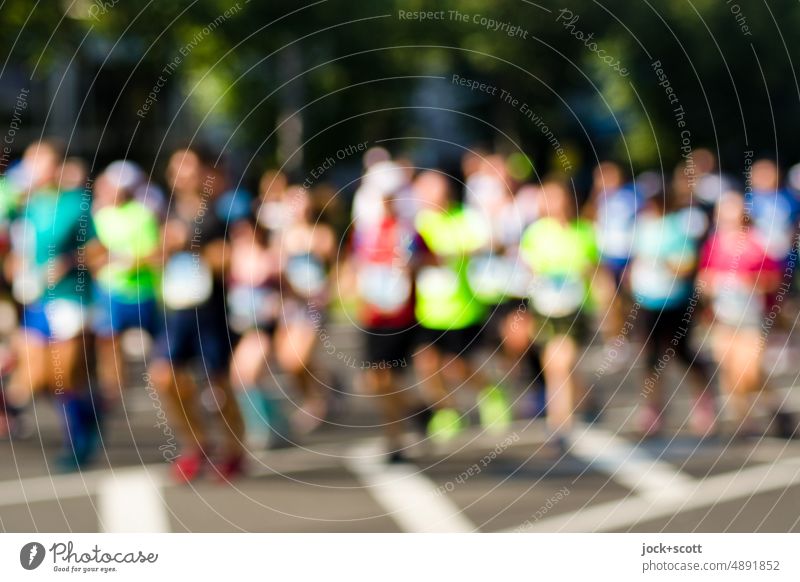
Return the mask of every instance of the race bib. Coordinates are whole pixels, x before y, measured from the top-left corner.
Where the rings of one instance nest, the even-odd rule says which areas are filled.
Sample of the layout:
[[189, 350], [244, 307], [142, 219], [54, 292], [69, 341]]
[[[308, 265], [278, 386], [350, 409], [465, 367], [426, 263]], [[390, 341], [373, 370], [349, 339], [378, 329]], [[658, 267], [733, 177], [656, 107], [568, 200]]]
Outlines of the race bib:
[[235, 331], [240, 332], [267, 324], [277, 318], [280, 300], [274, 289], [259, 287], [252, 287], [245, 285], [241, 285], [228, 288], [226, 298], [229, 314], [229, 321], [231, 326]]
[[417, 276], [417, 287], [419, 292], [426, 297], [445, 299], [449, 298], [458, 293], [459, 283], [457, 274], [450, 267], [433, 267], [429, 266], [420, 270]]
[[21, 220], [12, 224], [10, 231], [10, 239], [12, 248], [20, 259], [20, 269], [15, 275], [12, 282], [12, 295], [20, 303], [26, 305], [38, 300], [44, 293], [46, 285], [46, 273], [35, 265], [36, 241], [36, 234], [34, 225], [30, 221]]
[[292, 256], [289, 260], [286, 267], [286, 276], [289, 284], [293, 291], [303, 297], [308, 298], [316, 296], [320, 294], [325, 290], [326, 284], [326, 273], [323, 265], [317, 258], [310, 254]]
[[762, 324], [765, 314], [765, 304], [762, 296], [747, 286], [734, 282], [721, 284], [716, 290], [712, 302], [712, 307], [715, 317], [719, 322], [736, 327], [757, 327]]
[[408, 303], [412, 289], [411, 281], [407, 271], [400, 269], [395, 269], [388, 265], [366, 265], [359, 270], [357, 277], [357, 287], [359, 295], [368, 303], [382, 313], [395, 313]]
[[82, 307], [80, 303], [64, 299], [57, 299], [50, 302], [44, 307], [45, 315], [53, 339], [60, 341], [64, 341], [72, 339], [80, 335], [85, 326], [86, 318]]
[[648, 260], [636, 260], [631, 267], [631, 284], [634, 294], [649, 298], [661, 298], [668, 297], [672, 288], [679, 283], [677, 276], [668, 266], [662, 263]]
[[579, 277], [569, 276], [544, 276], [535, 278], [531, 291], [530, 299], [535, 310], [540, 314], [546, 317], [559, 318], [573, 315], [578, 312], [585, 298], [586, 292], [585, 284]]
[[213, 278], [209, 267], [199, 256], [191, 253], [183, 252], [175, 255], [170, 258], [165, 268], [163, 278], [163, 298], [165, 305], [171, 309], [179, 310], [196, 307], [207, 301], [211, 297], [213, 286]]
[[31, 268], [27, 268], [23, 265], [21, 271], [16, 274], [12, 283], [12, 296], [21, 304], [26, 305], [34, 302], [40, 298], [43, 294], [45, 289], [45, 281], [38, 269]]
[[507, 296], [516, 297], [524, 297], [530, 283], [528, 270], [522, 264], [516, 264], [512, 259], [490, 255], [475, 258], [471, 260], [467, 272], [468, 282], [476, 297], [485, 302], [496, 302]]

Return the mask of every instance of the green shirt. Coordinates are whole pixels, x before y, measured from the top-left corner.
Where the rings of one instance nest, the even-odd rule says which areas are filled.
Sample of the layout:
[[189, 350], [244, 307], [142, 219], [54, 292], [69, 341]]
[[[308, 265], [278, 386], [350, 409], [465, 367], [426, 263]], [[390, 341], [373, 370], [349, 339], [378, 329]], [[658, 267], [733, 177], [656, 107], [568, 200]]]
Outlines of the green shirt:
[[[58, 299], [81, 301], [88, 299], [90, 290], [90, 281], [85, 254], [85, 245], [96, 236], [90, 212], [91, 202], [80, 189], [61, 192], [54, 190], [44, 190], [32, 194], [20, 212], [16, 226], [19, 242], [16, 250], [20, 257], [23, 271], [42, 280], [41, 300], [47, 302]], [[55, 269], [50, 268], [51, 262], [67, 263], [70, 267], [62, 277], [56, 280]]]
[[523, 258], [530, 266], [536, 275], [547, 276], [585, 277], [587, 271], [597, 264], [599, 255], [594, 228], [588, 221], [578, 220], [565, 225], [550, 217], [545, 217], [537, 221], [526, 229], [521, 240], [520, 251]]
[[157, 276], [155, 268], [143, 260], [157, 251], [159, 243], [159, 225], [155, 214], [148, 208], [139, 202], [131, 200], [118, 206], [110, 206], [103, 208], [96, 213], [94, 219], [98, 239], [109, 253], [108, 264], [104, 266], [98, 274], [98, 282], [105, 291], [110, 293], [120, 300], [133, 303], [154, 298], [157, 286]]
[[473, 211], [458, 209], [451, 212], [421, 211], [417, 217], [415, 226], [426, 246], [438, 258], [440, 265], [422, 267], [417, 275], [415, 313], [420, 324], [431, 330], [462, 329], [480, 323], [486, 314], [486, 306], [475, 298], [467, 280], [467, 266], [469, 255], [483, 247], [488, 241], [488, 234], [484, 222]]
[[567, 317], [590, 305], [590, 289], [588, 284], [589, 272], [599, 261], [599, 253], [594, 229], [590, 223], [580, 220], [565, 224], [548, 217], [539, 220], [527, 228], [521, 241], [520, 250], [521, 257], [529, 264], [534, 274], [533, 284], [530, 289], [530, 296], [533, 307], [538, 313], [547, 317]]

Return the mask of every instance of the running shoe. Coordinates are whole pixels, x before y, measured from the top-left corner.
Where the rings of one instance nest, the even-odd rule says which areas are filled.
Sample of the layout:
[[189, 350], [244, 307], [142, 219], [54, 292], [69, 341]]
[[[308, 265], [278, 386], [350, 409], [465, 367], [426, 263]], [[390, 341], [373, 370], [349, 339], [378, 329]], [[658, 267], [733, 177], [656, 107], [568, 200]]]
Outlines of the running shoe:
[[208, 459], [204, 453], [200, 450], [196, 450], [191, 453], [182, 455], [172, 463], [172, 470], [173, 478], [179, 483], [188, 483], [194, 481], [201, 475], [205, 468]]
[[716, 408], [714, 398], [709, 390], [704, 390], [702, 394], [695, 399], [691, 414], [690, 425], [692, 431], [697, 437], [704, 438], [710, 436], [716, 431]]
[[214, 465], [215, 476], [220, 483], [227, 483], [245, 474], [245, 457], [243, 452], [238, 453], [230, 455], [225, 458], [220, 462]]
[[478, 396], [478, 409], [481, 426], [485, 429], [495, 432], [502, 432], [506, 430], [510, 427], [512, 420], [511, 406], [504, 390], [500, 386], [492, 385], [481, 390]]
[[800, 426], [798, 423], [797, 418], [792, 413], [780, 410], [774, 411], [773, 420], [775, 429], [775, 433], [778, 438], [790, 440], [800, 438]]
[[427, 434], [429, 424], [433, 416], [434, 412], [432, 408], [427, 406], [422, 406], [412, 410], [409, 414], [409, 418], [415, 430], [422, 435]]
[[650, 438], [658, 435], [663, 430], [664, 418], [663, 410], [658, 406], [651, 404], [643, 404], [639, 410], [637, 420], [637, 430], [643, 438]]
[[404, 452], [400, 450], [394, 450], [389, 453], [387, 460], [388, 464], [399, 464], [408, 463], [409, 461]]
[[266, 394], [261, 390], [255, 388], [238, 393], [237, 398], [245, 423], [246, 440], [248, 447], [253, 450], [260, 450], [266, 448], [272, 449], [287, 446], [289, 434], [289, 421], [283, 413], [279, 399]]
[[444, 444], [450, 441], [458, 435], [463, 429], [463, 423], [461, 415], [457, 410], [450, 408], [444, 408], [434, 412], [428, 425], [427, 430], [428, 434], [432, 441], [440, 444]]

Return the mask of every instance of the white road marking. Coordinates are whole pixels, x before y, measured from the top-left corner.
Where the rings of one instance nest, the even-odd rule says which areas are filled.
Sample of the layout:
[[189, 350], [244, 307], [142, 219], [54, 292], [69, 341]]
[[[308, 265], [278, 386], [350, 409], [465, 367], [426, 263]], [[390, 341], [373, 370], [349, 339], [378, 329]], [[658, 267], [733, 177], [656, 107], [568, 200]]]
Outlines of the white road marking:
[[[82, 474], [47, 476], [5, 481], [0, 483], [0, 507], [54, 500], [90, 496], [95, 493], [100, 471], [90, 471]], [[108, 471], [102, 471], [103, 475]]]
[[644, 498], [652, 500], [663, 498], [682, 499], [695, 488], [697, 481], [666, 462], [651, 457], [624, 439], [609, 431], [587, 426], [578, 426], [570, 437], [571, 444], [570, 453], [587, 463], [593, 468], [609, 475], [618, 483], [630, 489]]
[[623, 499], [583, 508], [572, 512], [543, 519], [520, 528], [513, 528], [506, 531], [543, 532], [596, 532], [623, 529], [644, 521], [670, 517], [684, 512], [738, 499], [749, 498], [760, 493], [784, 489], [794, 486], [800, 486], [800, 457], [778, 461], [772, 464], [745, 468], [734, 472], [709, 477], [697, 482], [693, 490], [682, 500], [664, 498], [648, 499], [633, 495]]
[[170, 531], [167, 513], [162, 494], [162, 483], [164, 479], [162, 472], [151, 472], [144, 468], [116, 470], [100, 481], [97, 487], [98, 503], [98, 517], [101, 531], [108, 533], [160, 533]]
[[367, 490], [404, 532], [423, 533], [460, 533], [477, 531], [477, 527], [467, 519], [461, 511], [447, 496], [445, 492], [437, 490], [435, 484], [422, 474], [419, 469], [409, 464], [388, 465], [381, 461], [383, 456], [381, 446], [372, 444], [353, 447], [349, 452], [350, 458], [346, 459], [345, 464], [367, 488]]

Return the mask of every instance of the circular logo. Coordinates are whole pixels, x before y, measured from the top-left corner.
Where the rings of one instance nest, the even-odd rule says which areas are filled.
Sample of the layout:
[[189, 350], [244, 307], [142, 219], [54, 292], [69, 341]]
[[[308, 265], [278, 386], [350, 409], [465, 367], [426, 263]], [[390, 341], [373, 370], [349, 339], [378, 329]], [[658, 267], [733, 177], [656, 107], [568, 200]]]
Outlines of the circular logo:
[[44, 546], [37, 542], [30, 542], [23, 546], [20, 552], [20, 562], [23, 568], [27, 570], [33, 570], [40, 566], [44, 559], [46, 554]]

